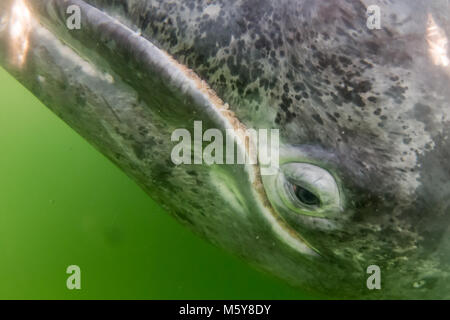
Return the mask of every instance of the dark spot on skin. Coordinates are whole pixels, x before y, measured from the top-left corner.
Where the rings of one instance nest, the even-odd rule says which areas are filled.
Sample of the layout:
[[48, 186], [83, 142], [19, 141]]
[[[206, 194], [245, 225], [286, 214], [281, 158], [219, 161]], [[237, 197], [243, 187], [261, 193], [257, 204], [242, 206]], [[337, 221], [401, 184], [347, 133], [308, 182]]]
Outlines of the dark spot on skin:
[[149, 12], [148, 11], [145, 15], [145, 16], [140, 15], [141, 21], [140, 23], [141, 29], [145, 31], [147, 28], [150, 22], [151, 17]]
[[145, 158], [145, 151], [143, 145], [139, 143], [133, 143], [132, 146], [134, 152], [137, 158], [141, 160]]
[[346, 57], [342, 56], [340, 56], [339, 59], [340, 62], [346, 67], [350, 66], [352, 63], [350, 59]]
[[391, 79], [391, 81], [395, 82], [399, 80], [399, 77], [397, 76], [393, 76], [389, 78]]
[[302, 83], [296, 82], [298, 83], [294, 83], [294, 90], [297, 92], [304, 91], [306, 88], [303, 83]]
[[169, 159], [170, 163], [168, 162], [167, 161], [167, 164], [162, 164], [164, 163], [159, 163], [154, 166], [154, 171], [150, 174], [152, 174], [152, 178], [156, 181], [167, 184], [167, 180], [172, 173], [171, 168], [170, 170], [171, 167], [167, 165], [168, 164], [173, 164]]
[[332, 121], [337, 123], [337, 119], [332, 115], [329, 113], [327, 113], [327, 115]]
[[325, 124], [324, 123], [321, 117], [319, 116], [321, 115], [315, 114], [313, 115], [312, 116], [312, 117], [315, 121], [321, 125]]
[[196, 171], [192, 170], [187, 171], [188, 174], [192, 176], [197, 176], [198, 175]]
[[413, 111], [414, 113], [414, 117], [425, 125], [425, 130], [431, 132], [433, 131], [433, 127], [432, 109], [427, 105], [421, 103], [417, 103], [414, 107]]
[[280, 124], [281, 120], [281, 117], [279, 113], [278, 112], [275, 119], [275, 123], [278, 124]]
[[193, 226], [194, 225], [193, 221], [189, 218], [189, 216], [185, 214], [181, 211], [175, 211], [174, 213], [177, 218], [182, 222], [189, 225]]
[[368, 81], [360, 81], [362, 82], [358, 83], [355, 85], [353, 87], [355, 91], [365, 93], [371, 90], [372, 86], [370, 82]]
[[143, 136], [144, 136], [148, 134], [148, 129], [143, 126], [140, 126], [138, 129], [140, 135]]
[[355, 90], [351, 90], [348, 86], [343, 87], [337, 86], [335, 87], [341, 97], [347, 102], [352, 102], [359, 107], [364, 107], [365, 105], [361, 97], [362, 96], [359, 96]]
[[405, 99], [404, 93], [406, 92], [407, 88], [408, 87], [395, 86], [391, 86], [385, 93], [385, 94], [393, 99], [397, 104], [401, 104]]
[[379, 46], [377, 43], [373, 42], [368, 42], [366, 45], [367, 48], [369, 53], [375, 55], [377, 55], [379, 52], [380, 47]]
[[255, 48], [259, 50], [264, 50], [267, 52], [269, 52], [271, 48], [271, 45], [269, 41], [264, 35], [261, 35], [259, 39], [255, 42]]
[[362, 99], [361, 96], [357, 95], [354, 95], [353, 100], [352, 100], [354, 104], [361, 108], [365, 106], [365, 104]]
[[283, 95], [282, 100], [282, 104], [281, 102], [280, 106], [283, 111], [287, 112], [290, 106], [292, 105], [293, 101], [292, 99], [285, 95]]

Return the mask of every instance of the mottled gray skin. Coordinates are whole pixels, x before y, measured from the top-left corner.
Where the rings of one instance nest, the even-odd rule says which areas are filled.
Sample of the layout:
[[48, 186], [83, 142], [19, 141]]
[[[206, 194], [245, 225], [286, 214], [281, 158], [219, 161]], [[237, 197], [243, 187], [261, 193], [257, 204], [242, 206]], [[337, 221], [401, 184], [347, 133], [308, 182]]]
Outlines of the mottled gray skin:
[[[140, 1], [86, 0], [92, 5], [134, 30], [198, 74], [227, 103], [242, 123], [251, 128], [279, 128], [285, 155], [302, 154], [297, 160], [290, 155], [288, 161], [312, 163], [331, 172], [338, 182], [345, 202], [341, 215], [321, 219], [305, 216], [281, 207], [273, 208], [293, 230], [320, 252], [320, 257], [311, 257], [294, 250], [274, 235], [268, 223], [261, 216], [246, 175], [239, 166], [224, 166], [214, 171], [204, 166], [174, 166], [170, 159], [170, 134], [176, 128], [192, 128], [193, 120], [202, 120], [212, 127], [221, 126], [179, 90], [168, 87], [157, 75], [147, 72], [134, 48], [123, 47], [106, 33], [108, 25], [90, 27], [71, 33], [63, 28], [64, 6], [53, 1], [30, 1], [36, 19], [102, 72], [115, 76], [114, 85], [100, 84], [96, 79], [70, 73], [52, 52], [38, 35], [33, 35], [28, 64], [20, 70], [8, 63], [6, 38], [0, 32], [0, 62], [53, 110], [138, 182], [151, 196], [182, 222], [213, 243], [240, 256], [259, 268], [271, 272], [296, 286], [335, 297], [366, 298], [450, 298], [449, 266], [450, 162], [449, 122], [450, 104], [449, 69], [432, 63], [425, 38], [429, 14], [443, 31], [450, 34], [449, 9], [443, 0], [424, 1], [402, 0], [397, 1], [255, 0], [173, 1], [151, 0]], [[366, 268], [374, 263], [382, 269], [382, 291], [369, 291], [366, 287]], [[373, 4], [381, 6], [382, 30], [369, 30], [366, 26], [366, 6]], [[223, 178], [235, 197], [233, 205], [211, 181]], [[269, 196], [275, 186], [265, 184]], [[46, 79], [45, 83], [36, 80], [38, 75]], [[334, 226], [326, 229], [327, 220]]]

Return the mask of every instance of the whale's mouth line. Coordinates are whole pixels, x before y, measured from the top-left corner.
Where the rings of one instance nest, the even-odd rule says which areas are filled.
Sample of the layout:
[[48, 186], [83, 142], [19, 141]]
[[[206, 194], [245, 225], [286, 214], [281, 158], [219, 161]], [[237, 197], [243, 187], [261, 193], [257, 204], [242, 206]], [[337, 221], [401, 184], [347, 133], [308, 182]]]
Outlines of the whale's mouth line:
[[[49, 0], [46, 5], [34, 0], [10, 0], [14, 3], [26, 4], [31, 13], [31, 23], [39, 28], [30, 28], [29, 33], [39, 37], [39, 32], [49, 37], [54, 37], [51, 44], [55, 47], [48, 50], [59, 50], [68, 56], [76, 56], [78, 62], [84, 65], [83, 71], [87, 73], [91, 72], [93, 77], [113, 86], [115, 81], [107, 74], [101, 72], [99, 67], [77, 48], [80, 42], [77, 38], [77, 32], [70, 32], [62, 27], [64, 15], [68, 6], [76, 6], [81, 9], [83, 27], [88, 29], [94, 39], [109, 39], [114, 41], [116, 45], [127, 49], [130, 54], [142, 64], [143, 73], [157, 73], [164, 83], [187, 96], [195, 102], [197, 106], [224, 129], [233, 129], [238, 148], [248, 155], [254, 153], [257, 147], [249, 143], [245, 136], [246, 127], [229, 108], [228, 104], [223, 101], [211, 87], [192, 70], [180, 63], [168, 53], [154, 45], [151, 41], [101, 10], [81, 0], [67, 0], [57, 1]], [[253, 188], [252, 192], [259, 206], [258, 210], [261, 212], [278, 238], [295, 250], [308, 255], [317, 256], [316, 250], [294, 230], [290, 227], [271, 205], [262, 182], [260, 167], [256, 165], [246, 165], [249, 179]], [[16, 66], [19, 70], [26, 65], [26, 60]], [[114, 109], [106, 103], [116, 118]]]

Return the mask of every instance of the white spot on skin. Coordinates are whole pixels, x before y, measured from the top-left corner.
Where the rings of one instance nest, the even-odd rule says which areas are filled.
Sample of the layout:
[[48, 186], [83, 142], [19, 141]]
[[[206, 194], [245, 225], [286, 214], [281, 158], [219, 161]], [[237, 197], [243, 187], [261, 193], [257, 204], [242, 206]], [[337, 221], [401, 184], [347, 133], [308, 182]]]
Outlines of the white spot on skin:
[[81, 72], [82, 72], [86, 75], [94, 78], [98, 78], [100, 80], [105, 81], [111, 84], [115, 82], [113, 76], [108, 73], [103, 73], [94, 66], [87, 61], [83, 59], [74, 52], [70, 47], [58, 45], [57, 41], [48, 30], [40, 27], [37, 31], [39, 33], [39, 37], [44, 37], [47, 41], [56, 43], [54, 47], [59, 51], [59, 54], [70, 60], [75, 65], [79, 66]]
[[212, 19], [217, 19], [218, 15], [219, 17], [220, 10], [220, 6], [216, 4], [212, 4], [205, 8], [204, 13], [209, 15]]
[[105, 73], [104, 76], [104, 80], [111, 84], [114, 83], [114, 77], [108, 73]]

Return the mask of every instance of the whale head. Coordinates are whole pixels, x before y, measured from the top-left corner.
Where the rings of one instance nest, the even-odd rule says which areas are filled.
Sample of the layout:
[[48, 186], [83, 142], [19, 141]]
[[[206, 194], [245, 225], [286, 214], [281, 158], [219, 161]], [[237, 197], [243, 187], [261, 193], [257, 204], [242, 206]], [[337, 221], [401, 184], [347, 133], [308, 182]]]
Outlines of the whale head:
[[[269, 0], [201, 1], [179, 0], [112, 1], [102, 0], [4, 0], [0, 5], [0, 63], [59, 116], [128, 174], [158, 203], [181, 222], [212, 243], [241, 257], [257, 267], [274, 274], [295, 286], [336, 297], [439, 298], [448, 297], [449, 288], [450, 156], [449, 126], [450, 106], [450, 69], [447, 44], [450, 27], [447, 2], [439, 0], [357, 1]], [[270, 153], [272, 167], [268, 171], [261, 157], [261, 148]], [[228, 158], [231, 149], [252, 161], [239, 162], [236, 157]], [[255, 140], [249, 139], [249, 129], [261, 135]], [[79, 13], [79, 24], [67, 25]], [[371, 277], [373, 270], [381, 280], [377, 279]]]

